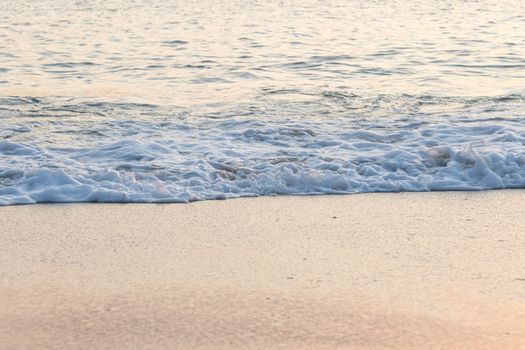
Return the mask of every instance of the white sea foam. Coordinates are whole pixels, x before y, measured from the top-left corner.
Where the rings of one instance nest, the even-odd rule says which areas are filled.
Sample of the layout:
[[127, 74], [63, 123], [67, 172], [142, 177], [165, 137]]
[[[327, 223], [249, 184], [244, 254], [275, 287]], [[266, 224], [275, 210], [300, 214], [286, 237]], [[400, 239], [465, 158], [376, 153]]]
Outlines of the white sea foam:
[[[129, 108], [124, 108], [114, 117], [81, 120], [74, 114], [68, 117], [38, 116], [12, 117], [10, 112], [4, 112], [1, 126], [5, 137], [0, 143], [0, 205], [48, 202], [179, 202], [247, 196], [286, 194], [312, 194], [415, 191], [499, 189], [506, 188], [525, 188], [525, 119], [518, 106], [524, 106], [520, 98], [503, 118], [495, 118], [493, 113], [480, 113], [477, 105], [462, 110], [458, 115], [426, 114], [396, 117], [355, 118], [351, 116], [331, 118], [303, 118], [290, 116], [268, 118], [257, 113], [240, 117], [210, 118], [205, 115], [181, 118], [177, 113], [157, 110], [155, 116], [129, 117]], [[22, 119], [29, 130], [21, 130], [19, 125]]]
[[175, 202], [244, 196], [402, 191], [475, 190], [524, 187], [525, 99], [525, 26], [525, 2], [513, 0], [443, 1], [381, 1], [284, 1], [278, 0], [226, 1], [126, 1], [14, 0], [0, 2], [0, 205], [43, 202]]

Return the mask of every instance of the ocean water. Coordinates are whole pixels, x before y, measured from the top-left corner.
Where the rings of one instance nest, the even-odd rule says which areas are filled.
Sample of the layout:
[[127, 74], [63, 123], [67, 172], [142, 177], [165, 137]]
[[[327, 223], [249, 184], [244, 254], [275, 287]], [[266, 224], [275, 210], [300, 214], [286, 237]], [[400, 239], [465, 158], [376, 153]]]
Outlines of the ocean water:
[[178, 202], [246, 196], [270, 195], [525, 188], [525, 2], [508, 0], [444, 1], [388, 0], [264, 1], [93, 0], [89, 1], [41, 0], [0, 0], [0, 205], [48, 202]]

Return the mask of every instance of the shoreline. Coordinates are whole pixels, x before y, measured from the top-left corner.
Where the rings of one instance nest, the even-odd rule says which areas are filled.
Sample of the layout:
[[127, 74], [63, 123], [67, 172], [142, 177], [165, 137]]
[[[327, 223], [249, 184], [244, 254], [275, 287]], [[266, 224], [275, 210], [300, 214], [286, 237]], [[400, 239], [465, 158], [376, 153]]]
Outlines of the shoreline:
[[86, 201], [54, 201], [30, 203], [20, 203], [0, 205], [0, 208], [7, 207], [33, 206], [52, 205], [143, 205], [189, 205], [201, 202], [215, 202], [252, 199], [261, 198], [268, 198], [309, 197], [313, 198], [320, 197], [338, 197], [357, 196], [380, 195], [402, 195], [450, 193], [450, 194], [459, 193], [511, 192], [520, 191], [525, 192], [525, 188], [495, 188], [493, 189], [462, 189], [454, 190], [446, 189], [440, 190], [440, 189], [421, 191], [391, 191], [369, 192], [317, 193], [309, 193], [299, 194], [295, 193], [283, 194], [258, 194], [234, 197], [216, 198], [193, 200], [187, 202], [177, 201], [126, 201]]
[[352, 195], [255, 197], [179, 204], [96, 203], [46, 204], [0, 207], [0, 342], [3, 348], [89, 349], [94, 348], [266, 349], [271, 348], [313, 349], [475, 349], [512, 349], [525, 347], [525, 241], [525, 190], [504, 190], [498, 191], [371, 193]]

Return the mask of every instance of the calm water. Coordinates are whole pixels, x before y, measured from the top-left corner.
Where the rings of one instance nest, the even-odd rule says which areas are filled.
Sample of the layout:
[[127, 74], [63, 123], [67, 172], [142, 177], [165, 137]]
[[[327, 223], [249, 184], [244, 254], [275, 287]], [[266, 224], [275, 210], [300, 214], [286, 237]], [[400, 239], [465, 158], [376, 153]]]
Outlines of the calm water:
[[257, 195], [512, 188], [525, 188], [525, 1], [231, 1], [51, 1], [0, 0], [0, 205], [52, 201], [181, 201]]

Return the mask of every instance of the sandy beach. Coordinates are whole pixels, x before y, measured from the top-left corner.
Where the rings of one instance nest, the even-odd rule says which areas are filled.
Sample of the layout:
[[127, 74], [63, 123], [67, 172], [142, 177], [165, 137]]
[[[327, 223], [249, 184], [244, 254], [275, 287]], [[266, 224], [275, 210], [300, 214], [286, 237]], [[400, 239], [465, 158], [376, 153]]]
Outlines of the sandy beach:
[[525, 349], [525, 191], [510, 191], [414, 193], [303, 197], [268, 197], [163, 205], [141, 204], [60, 204], [0, 207], [0, 349], [452, 349]]

